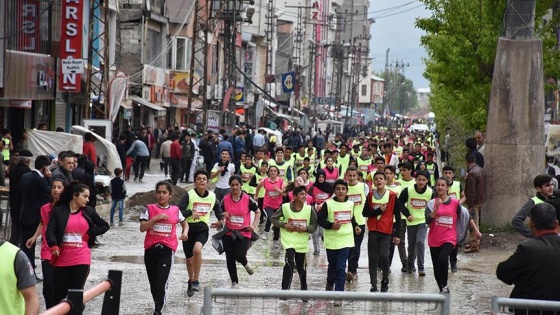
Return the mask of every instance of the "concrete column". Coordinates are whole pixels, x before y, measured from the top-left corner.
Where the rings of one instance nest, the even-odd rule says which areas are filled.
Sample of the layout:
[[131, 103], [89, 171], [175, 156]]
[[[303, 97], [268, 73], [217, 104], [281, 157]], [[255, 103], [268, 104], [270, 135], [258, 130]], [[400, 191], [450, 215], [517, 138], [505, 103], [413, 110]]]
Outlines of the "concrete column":
[[482, 224], [494, 226], [502, 226], [508, 223], [517, 211], [535, 192], [532, 182], [536, 175], [543, 173], [544, 161], [544, 101], [542, 45], [540, 40], [512, 40], [501, 38], [498, 43], [491, 94], [488, 112], [487, 135], [485, 150], [485, 169], [488, 175], [487, 184], [487, 200], [482, 213]]

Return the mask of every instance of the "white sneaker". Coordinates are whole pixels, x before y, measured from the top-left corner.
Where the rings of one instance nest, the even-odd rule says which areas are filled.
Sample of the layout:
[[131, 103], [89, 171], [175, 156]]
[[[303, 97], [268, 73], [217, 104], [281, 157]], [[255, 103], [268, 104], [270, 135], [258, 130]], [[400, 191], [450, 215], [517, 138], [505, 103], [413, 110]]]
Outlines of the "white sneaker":
[[248, 262], [245, 266], [243, 266], [249, 275], [253, 275], [254, 274], [254, 270], [253, 269], [249, 264]]
[[239, 289], [239, 287], [237, 283], [236, 282], [232, 282], [231, 289]]
[[261, 238], [264, 240], [266, 240], [268, 235], [268, 232], [264, 231], [266, 232], [264, 232], [261, 234]]

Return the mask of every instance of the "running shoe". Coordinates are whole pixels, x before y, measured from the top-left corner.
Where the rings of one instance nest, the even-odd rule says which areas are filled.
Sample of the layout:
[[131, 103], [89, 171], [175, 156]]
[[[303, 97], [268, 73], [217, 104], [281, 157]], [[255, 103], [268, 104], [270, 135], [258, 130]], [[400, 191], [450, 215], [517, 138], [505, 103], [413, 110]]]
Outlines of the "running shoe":
[[199, 292], [199, 285], [200, 287], [199, 281], [196, 281], [192, 282], [192, 290], [195, 292]]
[[450, 292], [449, 288], [446, 286], [442, 288], [440, 292], [440, 293], [449, 294]]
[[189, 281], [188, 283], [187, 294], [188, 297], [192, 297], [194, 295], [193, 284], [193, 283]]
[[419, 270], [419, 276], [426, 276], [426, 272], [423, 270]]
[[451, 263], [451, 271], [452, 273], [456, 273], [458, 271], [457, 267], [457, 263], [455, 262], [456, 263]]
[[249, 264], [248, 262], [247, 264], [243, 266], [249, 275], [253, 275], [254, 274], [254, 270], [253, 269]]
[[237, 283], [236, 282], [232, 282], [231, 289], [239, 289], [239, 287]]

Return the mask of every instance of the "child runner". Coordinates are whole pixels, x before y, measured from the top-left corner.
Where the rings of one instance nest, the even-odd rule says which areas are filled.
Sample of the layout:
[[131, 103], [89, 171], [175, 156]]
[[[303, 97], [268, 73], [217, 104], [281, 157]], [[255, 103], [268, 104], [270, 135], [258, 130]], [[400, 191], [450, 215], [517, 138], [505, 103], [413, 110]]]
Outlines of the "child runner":
[[114, 172], [115, 176], [110, 183], [110, 189], [111, 193], [112, 205], [110, 211], [110, 225], [113, 226], [114, 224], [114, 216], [116, 207], [119, 207], [119, 226], [124, 225], [123, 216], [124, 205], [124, 201], [126, 194], [126, 187], [124, 182], [121, 177], [123, 170], [120, 168], [115, 168]]
[[166, 181], [160, 181], [155, 185], [156, 191], [157, 204], [149, 204], [140, 217], [140, 232], [147, 232], [144, 243], [145, 252], [144, 259], [151, 292], [155, 306], [153, 315], [161, 315], [166, 302], [166, 298], [168, 278], [173, 264], [175, 252], [178, 246], [178, 241], [176, 233], [176, 226], [179, 222], [182, 227], [182, 231], [179, 240], [184, 241], [188, 240], [188, 232], [189, 226], [178, 207], [169, 204], [172, 191], [172, 184]]

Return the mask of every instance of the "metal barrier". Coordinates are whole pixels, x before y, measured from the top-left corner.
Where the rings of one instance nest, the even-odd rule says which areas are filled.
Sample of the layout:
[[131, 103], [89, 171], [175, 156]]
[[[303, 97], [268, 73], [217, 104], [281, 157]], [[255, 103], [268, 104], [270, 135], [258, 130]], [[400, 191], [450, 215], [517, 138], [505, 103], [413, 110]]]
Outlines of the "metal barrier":
[[277, 314], [330, 314], [338, 310], [342, 314], [437, 314], [446, 315], [450, 314], [450, 294], [379, 293], [355, 292], [315, 291], [281, 290], [250, 290], [228, 289], [206, 287], [204, 293], [204, 303], [201, 311], [204, 315], [227, 314], [243, 315], [264, 314], [268, 315]]
[[534, 314], [528, 311], [533, 311], [539, 314], [545, 311], [551, 311], [555, 313], [560, 315], [560, 302], [556, 301], [536, 300], [526, 299], [522, 299], [506, 298], [493, 296], [491, 299], [491, 315], [507, 314], [511, 314], [515, 312], [520, 312], [523, 314]]
[[65, 314], [74, 315], [81, 315], [83, 312], [85, 304], [94, 298], [104, 293], [105, 293], [101, 314], [102, 315], [118, 315], [119, 311], [122, 277], [122, 271], [110, 270], [107, 279], [87, 291], [70, 289], [67, 296], [67, 299], [40, 314], [43, 315], [61, 315]]

